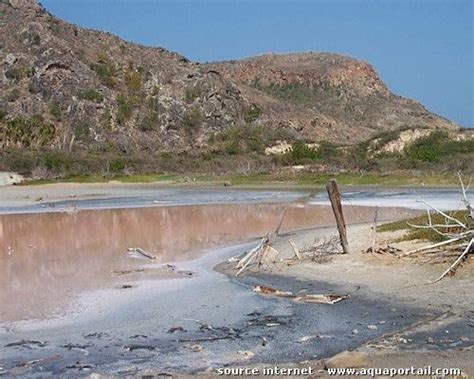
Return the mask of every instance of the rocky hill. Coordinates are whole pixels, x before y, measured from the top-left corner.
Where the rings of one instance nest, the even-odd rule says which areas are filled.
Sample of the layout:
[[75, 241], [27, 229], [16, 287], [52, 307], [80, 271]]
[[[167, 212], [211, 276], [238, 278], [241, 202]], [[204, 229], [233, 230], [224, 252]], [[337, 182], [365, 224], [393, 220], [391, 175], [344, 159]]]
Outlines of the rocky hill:
[[376, 133], [407, 127], [425, 126], [430, 128], [453, 129], [457, 128], [454, 124], [428, 111], [420, 104], [413, 100], [394, 95], [382, 81], [370, 64], [341, 55], [325, 53], [304, 53], [279, 55], [270, 54], [238, 61], [220, 63], [212, 66], [227, 78], [237, 83], [245, 98], [263, 109], [262, 119], [275, 126], [293, 128], [306, 138], [313, 141], [322, 140], [351, 144], [368, 138]]
[[238, 61], [207, 64], [194, 63], [179, 55], [161, 48], [152, 48], [130, 43], [108, 33], [84, 29], [62, 21], [52, 15], [34, 0], [0, 0], [0, 148], [77, 150], [130, 152], [135, 151], [176, 151], [206, 147], [210, 139], [234, 126], [249, 124], [286, 131], [289, 135], [315, 142], [325, 140], [347, 144], [358, 142], [382, 131], [409, 126], [449, 129], [457, 128], [454, 124], [429, 112], [417, 102], [392, 94], [369, 64], [339, 55], [320, 53], [269, 55]]

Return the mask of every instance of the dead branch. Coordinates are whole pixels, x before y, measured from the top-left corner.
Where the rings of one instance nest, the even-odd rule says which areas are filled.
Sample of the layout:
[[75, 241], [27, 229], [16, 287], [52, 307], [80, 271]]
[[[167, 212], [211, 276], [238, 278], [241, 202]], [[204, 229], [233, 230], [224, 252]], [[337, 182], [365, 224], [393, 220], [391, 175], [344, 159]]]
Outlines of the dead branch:
[[281, 216], [280, 221], [274, 233], [276, 237], [277, 236], [278, 236], [284, 220], [284, 218], [287, 212], [287, 208], [285, 208]]
[[288, 241], [293, 250], [295, 255], [298, 260], [301, 260], [302, 258], [302, 257], [296, 244], [293, 239], [289, 239]]
[[253, 249], [248, 252], [238, 263], [236, 267], [236, 268], [240, 268], [236, 275], [237, 276], [241, 274], [257, 256], [261, 251], [263, 251], [268, 244], [269, 241], [267, 236], [263, 238], [262, 238], [261, 242]]
[[338, 237], [334, 235], [322, 238], [316, 238], [313, 242], [311, 246], [305, 247], [302, 251], [303, 254], [311, 254], [313, 258], [320, 255], [327, 255], [336, 253], [339, 249], [338, 250], [339, 241]]
[[467, 191], [469, 188], [471, 183], [471, 179], [469, 182], [466, 188], [465, 186], [462, 177], [461, 173], [459, 171], [458, 173], [458, 177], [460, 182], [462, 193], [462, 201], [468, 211], [471, 218], [474, 218], [474, 209], [470, 203], [469, 199], [467, 197]]
[[454, 243], [463, 239], [472, 234], [474, 234], [474, 231], [466, 231], [468, 232], [461, 233], [458, 237], [452, 238], [448, 240], [437, 243], [419, 248], [406, 252], [399, 256], [403, 257], [409, 256], [423, 251], [429, 250]]
[[242, 268], [247, 262], [248, 260], [252, 258], [253, 255], [263, 247], [263, 245], [267, 243], [268, 242], [268, 238], [266, 237], [267, 236], [263, 237], [259, 244], [254, 248], [249, 251], [242, 259], [240, 259], [236, 267], [238, 270], [238, 268]]
[[454, 270], [471, 250], [474, 244], [474, 238], [471, 238], [470, 242], [466, 248], [463, 252], [456, 260], [442, 275], [431, 283], [435, 283], [443, 279], [446, 275]]
[[422, 203], [426, 206], [430, 208], [438, 213], [442, 215], [447, 219], [452, 221], [457, 224], [464, 229], [467, 230], [469, 229], [466, 225], [457, 219], [436, 208], [428, 203], [422, 200], [420, 200], [418, 201]]

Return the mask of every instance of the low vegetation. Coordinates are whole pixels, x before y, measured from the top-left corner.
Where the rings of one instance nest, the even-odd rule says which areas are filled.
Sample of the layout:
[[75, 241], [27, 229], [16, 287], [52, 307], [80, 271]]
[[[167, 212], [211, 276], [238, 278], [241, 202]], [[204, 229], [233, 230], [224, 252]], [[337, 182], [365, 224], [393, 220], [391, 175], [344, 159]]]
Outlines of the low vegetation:
[[[56, 126], [37, 116], [27, 119], [18, 118], [9, 119], [7, 114], [1, 112], [0, 121], [2, 125], [0, 139], [4, 148], [0, 153], [0, 170], [9, 170], [29, 175], [34, 171], [47, 173], [43, 177], [52, 178], [68, 178], [80, 176], [112, 176], [154, 174], [158, 172], [182, 175], [202, 175], [211, 173], [218, 178], [228, 177], [234, 184], [249, 185], [270, 182], [300, 185], [324, 185], [329, 178], [336, 176], [342, 185], [442, 185], [451, 184], [453, 172], [461, 171], [468, 175], [474, 175], [474, 139], [454, 139], [445, 133], [435, 132], [407, 146], [401, 152], [393, 153], [384, 152], [381, 147], [398, 137], [401, 130], [377, 138], [376, 151], [374, 155], [372, 140], [353, 146], [343, 146], [324, 141], [314, 144], [295, 138], [290, 130], [269, 128], [253, 123], [238, 125], [210, 135], [207, 147], [183, 152], [140, 151], [116, 141], [94, 141], [92, 125], [86, 121], [75, 124], [72, 130], [76, 142], [70, 152], [71, 145], [65, 144], [62, 150], [47, 150], [47, 146], [55, 136]], [[131, 119], [134, 111], [143, 99], [138, 95], [128, 94], [117, 99], [117, 112], [115, 120], [120, 125]], [[137, 127], [144, 133], [158, 131], [160, 126], [160, 113], [153, 107], [147, 107], [144, 114], [137, 114]], [[176, 129], [183, 128], [190, 138], [204, 121], [204, 115], [198, 107], [191, 107], [183, 115], [181, 123]], [[286, 153], [270, 155], [265, 154], [266, 148], [282, 142], [291, 143], [291, 147]], [[51, 104], [50, 114], [60, 123], [63, 112], [58, 104]], [[112, 129], [112, 115], [109, 109], [100, 121], [108, 131]], [[97, 99], [97, 93], [92, 90], [83, 95], [89, 99]], [[87, 151], [80, 148], [85, 144], [89, 147]]]
[[36, 148], [44, 146], [51, 141], [55, 134], [55, 126], [44, 121], [41, 116], [34, 116], [30, 118], [22, 118], [20, 117], [9, 120], [3, 122], [4, 126], [0, 131], [0, 139], [4, 141], [7, 146], [23, 146], [27, 148]]
[[[404, 220], [392, 222], [381, 225], [377, 228], [377, 232], [382, 232], [405, 231], [405, 234], [399, 238], [399, 241], [410, 240], [425, 240], [435, 242], [441, 242], [450, 238], [437, 232], [431, 228], [417, 228], [412, 225], [429, 225], [429, 219], [427, 214], [420, 216]], [[467, 211], [452, 211], [447, 213], [448, 215], [461, 221], [474, 229], [474, 220], [470, 218]], [[446, 220], [441, 214], [434, 212], [430, 216], [433, 224], [444, 224]], [[448, 228], [444, 230], [447, 233], [459, 233], [459, 227], [455, 228]]]
[[84, 100], [91, 101], [96, 103], [100, 103], [104, 100], [104, 96], [100, 93], [97, 91], [92, 89], [88, 89], [80, 92], [78, 98]]
[[189, 109], [184, 113], [182, 121], [182, 125], [187, 131], [191, 131], [196, 129], [199, 128], [204, 120], [204, 116], [202, 112], [199, 108], [195, 107], [190, 109]]
[[260, 116], [262, 112], [262, 111], [258, 106], [254, 105], [251, 106], [251, 107], [247, 109], [244, 115], [244, 119], [246, 123], [250, 123], [258, 119]]

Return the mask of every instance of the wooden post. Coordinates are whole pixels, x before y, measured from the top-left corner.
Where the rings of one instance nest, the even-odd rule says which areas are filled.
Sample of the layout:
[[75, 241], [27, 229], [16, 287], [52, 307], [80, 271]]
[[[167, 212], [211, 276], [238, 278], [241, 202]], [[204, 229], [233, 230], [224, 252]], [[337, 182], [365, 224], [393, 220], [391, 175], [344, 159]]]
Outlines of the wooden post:
[[338, 187], [336, 179], [332, 179], [327, 183], [326, 187], [332, 207], [334, 213], [339, 234], [343, 253], [349, 253], [349, 248], [348, 244], [347, 237], [346, 227], [343, 214], [341, 202], [341, 196]]

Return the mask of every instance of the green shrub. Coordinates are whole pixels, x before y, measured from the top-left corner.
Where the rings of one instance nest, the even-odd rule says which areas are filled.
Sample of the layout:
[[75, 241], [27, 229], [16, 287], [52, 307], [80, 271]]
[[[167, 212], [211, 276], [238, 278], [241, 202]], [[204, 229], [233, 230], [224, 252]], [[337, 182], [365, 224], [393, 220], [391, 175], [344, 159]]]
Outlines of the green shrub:
[[30, 38], [32, 44], [35, 45], [40, 45], [41, 41], [41, 37], [36, 33], [32, 33], [31, 38], [31, 40]]
[[87, 139], [90, 135], [90, 128], [89, 124], [85, 122], [81, 122], [81, 123], [77, 125], [74, 131], [76, 138], [81, 139]]
[[26, 147], [35, 146], [43, 146], [50, 142], [54, 136], [56, 131], [54, 126], [50, 124], [46, 124], [41, 116], [35, 115], [28, 119], [20, 118], [16, 118], [7, 122], [4, 129], [5, 139], [9, 142]]
[[6, 151], [2, 151], [1, 158], [2, 165], [9, 171], [13, 171], [22, 174], [29, 174], [35, 166], [37, 160], [36, 157], [30, 154], [23, 149], [13, 149]]
[[240, 141], [236, 139], [230, 139], [232, 140], [225, 141], [224, 144], [224, 152], [229, 155], [234, 155], [242, 153], [242, 149]]
[[155, 129], [159, 121], [159, 114], [155, 111], [150, 111], [142, 120], [140, 124], [140, 130], [145, 131], [149, 131]]
[[93, 102], [100, 103], [104, 100], [104, 96], [100, 93], [92, 89], [88, 89], [88, 90], [81, 91], [79, 94], [79, 98], [83, 100], [91, 101]]
[[120, 95], [117, 99], [118, 104], [117, 115], [117, 123], [122, 124], [129, 119], [132, 113], [133, 109], [133, 105], [132, 103], [126, 96]]
[[292, 144], [292, 148], [286, 153], [284, 155], [288, 156], [290, 163], [295, 164], [303, 163], [309, 160], [315, 160], [319, 158], [318, 152], [314, 148], [308, 147], [304, 141], [298, 140]]
[[61, 108], [59, 104], [57, 103], [53, 103], [51, 104], [50, 104], [49, 108], [51, 115], [55, 117], [56, 119], [60, 119], [62, 114]]
[[31, 32], [25, 31], [19, 35], [22, 42], [26, 42], [31, 45], [40, 45], [41, 41], [41, 38], [39, 34], [35, 32]]
[[316, 158], [322, 161], [329, 162], [333, 161], [336, 158], [342, 154], [338, 146], [332, 143], [325, 141], [320, 141], [319, 146], [316, 150]]
[[264, 132], [262, 128], [249, 125], [245, 125], [233, 127], [217, 135], [213, 135], [209, 142], [216, 146], [217, 148], [222, 147], [223, 152], [229, 155], [234, 155], [244, 153], [250, 153], [254, 152], [258, 153], [262, 153], [265, 147], [264, 136], [263, 137]]
[[194, 86], [190, 86], [185, 89], [185, 101], [188, 103], [192, 103], [195, 99], [199, 97], [201, 93], [201, 91], [198, 87]]
[[115, 68], [108, 58], [104, 56], [99, 57], [98, 63], [93, 63], [90, 68], [95, 71], [100, 81], [106, 86], [111, 88], [115, 86], [116, 82], [114, 77], [115, 75]]
[[41, 156], [40, 162], [45, 168], [57, 174], [58, 173], [64, 174], [68, 170], [70, 163], [69, 157], [61, 152], [47, 152], [42, 158]]
[[152, 96], [156, 96], [160, 93], [161, 89], [159, 85], [154, 85], [152, 89], [152, 93], [151, 94]]
[[204, 120], [204, 116], [200, 109], [198, 108], [193, 108], [189, 109], [185, 112], [182, 121], [182, 126], [188, 130], [191, 130], [199, 128]]
[[460, 140], [458, 141], [450, 138], [447, 133], [440, 131], [435, 131], [428, 136], [419, 139], [411, 145], [406, 148], [404, 152], [408, 158], [414, 161], [419, 161], [429, 163], [433, 163], [440, 162], [443, 158], [460, 154], [474, 154], [474, 139]]
[[262, 112], [260, 108], [255, 105], [253, 105], [253, 106], [247, 109], [244, 115], [244, 118], [245, 122], [250, 123], [254, 121], [259, 118]]
[[133, 92], [140, 92], [142, 88], [142, 81], [143, 79], [142, 72], [138, 70], [136, 70], [131, 67], [130, 67], [126, 74], [125, 78], [126, 84], [129, 90]]
[[108, 169], [109, 167], [110, 172], [114, 173], [118, 173], [123, 171], [125, 169], [126, 165], [124, 160], [119, 158], [118, 158], [109, 162]]

